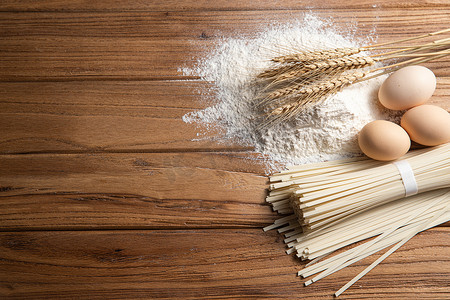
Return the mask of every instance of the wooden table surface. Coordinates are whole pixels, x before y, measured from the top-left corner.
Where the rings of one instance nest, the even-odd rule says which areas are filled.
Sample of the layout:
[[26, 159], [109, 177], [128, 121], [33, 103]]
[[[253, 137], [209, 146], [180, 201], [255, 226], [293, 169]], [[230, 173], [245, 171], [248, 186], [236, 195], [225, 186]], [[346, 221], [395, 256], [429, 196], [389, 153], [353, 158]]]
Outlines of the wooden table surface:
[[[334, 292], [375, 259], [375, 255], [305, 288], [295, 273], [305, 264], [285, 254], [282, 239], [275, 231], [265, 233], [260, 229], [278, 218], [264, 202], [267, 179], [264, 175], [264, 165], [248, 147], [196, 139], [197, 128], [180, 120], [185, 113], [206, 107], [197, 91], [209, 86], [198, 78], [183, 76], [177, 68], [192, 65], [222, 36], [250, 35], [275, 22], [290, 22], [309, 10], [321, 17], [333, 16], [339, 27], [356, 22], [361, 37], [375, 28], [381, 42], [439, 30], [450, 26], [450, 5], [448, 0], [410, 1], [350, 1], [322, 0], [317, 2], [297, 0], [228, 1], [165, 1], [1, 0], [0, 9], [0, 298], [30, 299], [59, 298], [121, 299], [152, 298], [310, 298], [331, 299]], [[450, 227], [448, 223], [419, 234], [345, 293], [343, 299], [381, 298], [398, 299], [450, 299]], [[438, 75], [438, 86], [432, 102], [450, 110], [450, 57], [427, 65]]]

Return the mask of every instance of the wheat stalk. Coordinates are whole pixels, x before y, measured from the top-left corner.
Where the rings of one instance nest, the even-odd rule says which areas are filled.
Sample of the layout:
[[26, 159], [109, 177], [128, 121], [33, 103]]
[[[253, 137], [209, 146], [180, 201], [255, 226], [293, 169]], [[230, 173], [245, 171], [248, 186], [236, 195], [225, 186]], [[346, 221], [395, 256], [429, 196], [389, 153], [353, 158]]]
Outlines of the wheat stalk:
[[[399, 43], [450, 32], [450, 28], [432, 33], [402, 40], [357, 48], [342, 48], [312, 51], [304, 51], [272, 58], [273, 66], [257, 75], [257, 79], [262, 81], [261, 93], [256, 97], [256, 106], [264, 112], [266, 117], [259, 127], [266, 127], [287, 120], [303, 110], [316, 104], [320, 103], [330, 95], [351, 84], [376, 77], [394, 71], [400, 67], [416, 64], [443, 57], [450, 54], [450, 37], [418, 45], [398, 46]], [[394, 59], [403, 59], [404, 61], [390, 64], [364, 72], [348, 72], [352, 70], [373, 66], [376, 62], [389, 61]], [[352, 56], [361, 52], [373, 50], [391, 50], [386, 52], [365, 56]]]
[[374, 78], [393, 71], [405, 65], [412, 65], [426, 62], [430, 60], [443, 57], [450, 54], [450, 50], [440, 52], [433, 53], [429, 58], [419, 57], [411, 59], [398, 63], [374, 69], [364, 72], [360, 72], [342, 73], [338, 75], [330, 77], [325, 80], [315, 82], [305, 86], [303, 82], [299, 83], [280, 89], [274, 91], [268, 94], [262, 102], [265, 104], [272, 104], [277, 101], [282, 104], [276, 108], [272, 108], [273, 105], [269, 106], [269, 111], [264, 119], [259, 126], [262, 129], [289, 119], [305, 109], [322, 102], [329, 96], [337, 92], [343, 88], [354, 83]]

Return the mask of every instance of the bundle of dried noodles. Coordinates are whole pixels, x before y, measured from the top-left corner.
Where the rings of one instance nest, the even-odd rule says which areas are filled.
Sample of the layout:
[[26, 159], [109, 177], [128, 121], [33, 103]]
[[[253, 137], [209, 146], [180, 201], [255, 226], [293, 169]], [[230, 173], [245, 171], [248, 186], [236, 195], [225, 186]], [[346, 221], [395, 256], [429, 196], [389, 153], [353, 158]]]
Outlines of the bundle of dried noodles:
[[[266, 201], [272, 204], [274, 210], [284, 214], [289, 214], [263, 230], [278, 229], [279, 233], [284, 233], [288, 247], [287, 254], [294, 253], [302, 259], [313, 260], [311, 264], [299, 272], [299, 276], [306, 277], [319, 273], [313, 278], [304, 283], [308, 285], [370, 255], [394, 244], [392, 248], [336, 293], [337, 296], [350, 286], [417, 233], [450, 220], [450, 143], [436, 147], [412, 151], [394, 163], [381, 162], [363, 158], [357, 158], [293, 167], [271, 177], [270, 192]], [[376, 238], [332, 257], [333, 252], [351, 244], [376, 236]], [[407, 164], [413, 183], [407, 181], [401, 171], [401, 164]], [[405, 198], [408, 183], [416, 186], [417, 194]]]

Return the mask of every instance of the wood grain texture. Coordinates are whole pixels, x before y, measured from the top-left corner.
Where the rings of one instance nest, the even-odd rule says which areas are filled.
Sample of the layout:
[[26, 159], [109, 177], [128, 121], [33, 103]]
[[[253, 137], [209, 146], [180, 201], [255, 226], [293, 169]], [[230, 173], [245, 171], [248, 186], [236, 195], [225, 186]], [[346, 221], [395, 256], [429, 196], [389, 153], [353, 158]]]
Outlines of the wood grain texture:
[[[79, 298], [100, 299], [118, 298], [123, 299], [151, 298], [170, 299], [265, 298], [290, 299], [331, 299], [334, 292], [375, 259], [378, 255], [366, 259], [308, 287], [304, 287], [300, 278], [296, 277], [296, 273], [305, 264], [284, 253], [284, 247], [278, 234], [274, 232], [263, 233], [260, 229], [249, 230], [131, 231], [92, 231], [0, 233], [0, 295], [7, 298], [46, 299], [50, 298], [67, 299]], [[450, 295], [448, 280], [450, 275], [449, 241], [450, 228], [434, 228], [415, 237], [362, 279], [344, 295], [341, 299], [448, 299]]]
[[179, 153], [157, 154], [105, 154], [42, 155], [0, 155], [0, 228], [4, 230], [58, 229], [167, 228], [224, 227], [261, 227], [272, 223], [277, 217], [264, 202], [267, 178], [261, 174], [265, 164], [257, 156], [241, 153]]
[[[182, 76], [178, 68], [186, 66], [191, 67], [216, 45], [219, 37], [251, 37], [273, 23], [286, 23], [294, 21], [310, 11], [310, 9], [282, 11], [204, 11], [182, 12], [116, 12], [56, 13], [47, 12], [37, 13], [0, 13], [0, 81], [39, 81], [129, 79], [127, 80], [191, 78]], [[375, 10], [363, 12], [359, 9], [320, 10], [316, 12], [319, 17], [326, 18], [333, 16], [337, 28], [346, 31], [350, 19], [353, 24], [364, 24], [358, 27], [358, 36], [365, 37], [376, 31], [380, 42], [413, 36], [442, 29], [450, 17], [450, 8], [411, 9], [406, 13], [404, 9]], [[437, 63], [430, 63], [437, 76], [450, 76], [446, 67], [450, 60], [447, 56]]]
[[106, 2], [99, 0], [78, 0], [74, 1], [66, 0], [51, 0], [43, 1], [23, 0], [19, 1], [15, 0], [3, 0], [0, 4], [0, 11], [65, 11], [74, 12], [97, 11], [133, 11], [137, 10], [142, 11], [181, 11], [204, 10], [283, 10], [302, 9], [307, 8], [315, 10], [326, 8], [344, 9], [355, 8], [370, 10], [377, 10], [391, 8], [405, 8], [448, 7], [448, 2], [445, 0], [429, 0], [425, 1], [421, 0], [407, 1], [388, 1], [370, 0], [348, 1], [330, 0], [317, 2], [313, 2], [305, 0], [286, 0], [282, 1], [264, 0], [255, 1], [225, 0], [210, 1], [206, 0], [199, 1], [191, 0], [179, 1], [175, 0], [161, 1], [146, 1], [136, 0], [130, 1], [113, 0]]
[[[253, 148], [228, 140], [221, 139], [218, 130], [184, 122], [181, 117], [188, 113], [214, 104], [214, 98], [205, 102], [206, 98], [198, 93], [208, 93], [209, 84], [201, 81], [114, 81], [90, 81], [78, 82], [0, 82], [0, 153], [84, 152], [115, 151], [147, 151], [151, 152], [182, 151], [245, 151]], [[437, 85], [437, 89], [430, 102], [450, 111], [450, 104], [448, 97], [450, 90], [450, 77], [439, 77]]]
[[[252, 38], [272, 24], [291, 23], [310, 11], [322, 18], [332, 18], [340, 31], [356, 28], [358, 37], [365, 37], [375, 30], [380, 43], [449, 27], [450, 6], [447, 0], [409, 1], [319, 1], [216, 1], [66, 0], [24, 1], [2, 0], [0, 8], [0, 299], [119, 299], [158, 298], [172, 299], [265, 298], [331, 299], [334, 292], [375, 259], [376, 255], [306, 288], [294, 274], [305, 264], [285, 254], [281, 236], [275, 232], [264, 233], [260, 228], [278, 218], [264, 202], [267, 183], [265, 161], [249, 147], [205, 138], [218, 136], [216, 131], [184, 123], [180, 118], [188, 112], [210, 106], [216, 99], [201, 101], [209, 85], [194, 76], [184, 76], [180, 68], [193, 66], [219, 44], [222, 37]], [[416, 236], [344, 294], [341, 299], [450, 299], [449, 227], [448, 223]], [[428, 65], [438, 75], [438, 87], [431, 102], [449, 110], [450, 57]]]
[[[9, 231], [22, 230], [112, 229], [199, 228], [261, 228], [271, 224], [279, 217], [265, 202], [267, 179], [264, 175], [265, 164], [261, 157], [245, 153], [216, 153], [160, 153], [150, 154], [128, 153], [10, 155], [0, 155], [0, 229]], [[450, 222], [443, 225], [450, 226]]]
[[248, 150], [249, 148], [215, 138], [218, 134], [217, 130], [204, 128], [183, 122], [182, 116], [192, 111], [206, 107], [214, 102], [199, 96], [200, 91], [209, 89], [209, 84], [197, 81], [139, 81], [99, 82], [85, 81], [83, 82], [16, 82], [0, 83], [0, 153], [15, 153], [73, 151], [91, 152], [96, 151], [168, 151], [205, 150], [209, 151], [225, 149], [236, 151]]

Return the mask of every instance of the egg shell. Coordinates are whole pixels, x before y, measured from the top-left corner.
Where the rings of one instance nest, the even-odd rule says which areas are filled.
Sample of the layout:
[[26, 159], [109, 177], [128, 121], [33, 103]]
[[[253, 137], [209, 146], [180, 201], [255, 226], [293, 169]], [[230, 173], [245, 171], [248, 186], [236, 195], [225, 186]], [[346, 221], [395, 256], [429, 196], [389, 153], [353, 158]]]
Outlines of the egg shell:
[[420, 105], [422, 106], [415, 107], [407, 111], [403, 116], [401, 120], [401, 125], [408, 133], [412, 140], [420, 144], [428, 146], [434, 146], [450, 142], [450, 115], [447, 111], [440, 107], [432, 105]]
[[433, 72], [428, 68], [421, 66], [409, 66], [398, 70], [390, 75], [382, 84], [379, 90], [378, 97], [381, 104], [388, 109], [397, 110], [405, 110], [423, 104], [428, 101], [434, 92], [436, 87], [436, 78]]
[[394, 160], [406, 154], [410, 147], [411, 141], [406, 131], [401, 127], [395, 123], [383, 120], [376, 120], [364, 126], [358, 136], [358, 143], [362, 152], [369, 157], [377, 160], [386, 161]]

